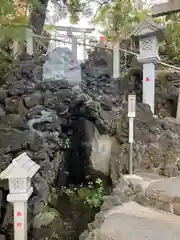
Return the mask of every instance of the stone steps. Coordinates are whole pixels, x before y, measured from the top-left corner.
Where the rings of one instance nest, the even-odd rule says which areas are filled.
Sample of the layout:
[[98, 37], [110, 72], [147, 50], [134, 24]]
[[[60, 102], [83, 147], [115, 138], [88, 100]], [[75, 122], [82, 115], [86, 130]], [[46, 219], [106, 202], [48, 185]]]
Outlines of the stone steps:
[[139, 173], [135, 175], [126, 175], [124, 176], [125, 180], [129, 181], [132, 183], [133, 187], [137, 193], [135, 196], [134, 200], [144, 206], [149, 206], [154, 208], [163, 210], [180, 216], [180, 176], [168, 178], [162, 177], [158, 175], [154, 174], [146, 173]]
[[[127, 185], [133, 188], [133, 193], [137, 193], [132, 198], [132, 200], [119, 205], [114, 206], [103, 213], [104, 220], [98, 229], [96, 229], [96, 233], [99, 238], [95, 239], [110, 240], [157, 240], [161, 239], [166, 240], [175, 240], [180, 239], [180, 219], [179, 215], [180, 203], [180, 177], [165, 178], [156, 174], [143, 172], [141, 173], [130, 175], [123, 175], [123, 180], [119, 182], [122, 184], [117, 188], [122, 188]], [[93, 238], [85, 238], [89, 240]]]
[[105, 220], [101, 226], [99, 231], [102, 236], [105, 237], [101, 239], [121, 240], [119, 239], [126, 240], [157, 240], [161, 239], [166, 240], [175, 240], [180, 239], [180, 218], [173, 214], [143, 206], [135, 202], [131, 201], [123, 204], [124, 205], [114, 207], [105, 214]]

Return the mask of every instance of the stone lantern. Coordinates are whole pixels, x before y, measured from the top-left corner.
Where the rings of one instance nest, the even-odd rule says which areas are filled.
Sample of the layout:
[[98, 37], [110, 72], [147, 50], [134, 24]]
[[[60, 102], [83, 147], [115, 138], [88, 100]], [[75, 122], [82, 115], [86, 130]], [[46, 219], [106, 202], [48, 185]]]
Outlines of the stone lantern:
[[139, 24], [139, 25], [133, 33], [132, 36], [139, 39], [139, 51], [140, 53], [137, 59], [139, 62], [143, 64], [143, 103], [145, 103], [149, 105], [153, 114], [154, 114], [155, 91], [155, 65], [160, 59], [158, 51], [159, 49], [159, 44], [164, 38], [163, 29], [165, 28], [160, 24], [155, 23], [150, 17], [147, 17], [144, 21]]
[[39, 169], [41, 167], [38, 165], [29, 158], [26, 153], [23, 153], [12, 161], [12, 162], [2, 173], [1, 171], [0, 178], [3, 179], [8, 179], [9, 183], [9, 188], [10, 192], [7, 197], [7, 201], [13, 203], [14, 207], [14, 239], [17, 240], [27, 240], [27, 202], [29, 198], [33, 191], [32, 187], [31, 186], [31, 179]]

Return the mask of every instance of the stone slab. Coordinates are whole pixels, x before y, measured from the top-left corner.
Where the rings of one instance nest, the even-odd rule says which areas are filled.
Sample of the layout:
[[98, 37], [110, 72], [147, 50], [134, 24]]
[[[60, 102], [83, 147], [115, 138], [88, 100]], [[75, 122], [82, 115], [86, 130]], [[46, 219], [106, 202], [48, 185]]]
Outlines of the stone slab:
[[169, 178], [157, 175], [158, 174], [149, 173], [143, 172], [145, 173], [138, 173], [138, 175], [135, 174], [131, 175], [127, 175], [123, 176], [126, 181], [130, 181], [132, 183], [134, 191], [136, 192], [136, 194], [132, 200], [136, 201], [144, 206], [149, 206], [154, 208], [163, 210], [180, 216], [180, 191], [179, 187], [180, 183], [180, 176]]
[[146, 190], [146, 197], [148, 197], [154, 199], [158, 201], [168, 202], [172, 202], [175, 201], [180, 203], [180, 176], [176, 177], [174, 177], [162, 180], [155, 181], [149, 184]]
[[146, 172], [138, 172], [137, 174], [125, 175], [123, 175], [123, 177], [126, 181], [130, 181], [133, 185], [136, 190], [136, 188], [137, 185], [140, 185], [142, 190], [144, 193], [144, 195], [146, 190], [150, 184], [159, 180], [163, 180], [166, 179], [166, 178], [157, 174]]
[[166, 240], [176, 240], [180, 239], [180, 221], [179, 217], [172, 214], [161, 211], [156, 210], [141, 206], [140, 204], [133, 202], [123, 203], [123, 206], [119, 206], [115, 207], [106, 213], [105, 220], [100, 229], [100, 233], [108, 239], [119, 240], [157, 240], [161, 239]]

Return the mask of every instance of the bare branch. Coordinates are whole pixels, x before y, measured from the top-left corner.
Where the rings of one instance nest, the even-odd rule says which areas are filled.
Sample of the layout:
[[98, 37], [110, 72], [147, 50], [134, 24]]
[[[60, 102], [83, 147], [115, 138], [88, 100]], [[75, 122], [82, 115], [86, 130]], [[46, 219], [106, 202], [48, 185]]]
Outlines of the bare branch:
[[100, 4], [100, 5], [96, 11], [91, 21], [92, 23], [93, 21], [102, 7], [106, 4], [110, 2], [110, 0], [107, 0], [101, 3], [99, 1], [95, 1]]

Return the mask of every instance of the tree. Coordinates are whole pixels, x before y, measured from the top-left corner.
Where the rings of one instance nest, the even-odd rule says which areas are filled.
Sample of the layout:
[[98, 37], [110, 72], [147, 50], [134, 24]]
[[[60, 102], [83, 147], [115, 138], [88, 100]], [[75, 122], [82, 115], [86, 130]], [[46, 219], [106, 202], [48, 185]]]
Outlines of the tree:
[[[165, 37], [166, 39], [164, 49], [164, 55], [168, 56], [168, 60], [169, 60], [171, 64], [175, 64], [178, 66], [180, 66], [180, 14], [178, 13], [176, 14], [174, 14], [164, 17], [165, 29]], [[177, 108], [176, 117], [179, 121], [180, 119], [180, 85], [179, 88], [177, 103]]]
[[19, 14], [19, 12], [12, 0], [1, 0], [0, 9], [0, 24], [1, 40], [3, 40], [5, 38], [18, 38], [19, 36], [19, 27], [23, 25], [26, 21], [25, 17]]
[[100, 24], [103, 28], [103, 33], [106, 37], [106, 38], [110, 40], [114, 40], [118, 38], [123, 39], [127, 37], [128, 35], [133, 29], [136, 23], [143, 19], [147, 14], [147, 11], [137, 11], [134, 7], [132, 0], [116, 0], [112, 2], [108, 2], [103, 5], [97, 13], [93, 20], [94, 24]]
[[166, 53], [168, 56], [169, 60], [175, 64], [178, 64], [176, 65], [180, 66], [180, 15], [178, 12], [177, 14], [173, 14], [165, 17], [164, 19], [165, 29], [165, 33], [166, 43], [165, 45]]
[[59, 12], [60, 15], [62, 11], [66, 10], [65, 16], [69, 15], [70, 21], [73, 23], [77, 23], [81, 14], [87, 15], [91, 13], [91, 2], [88, 0], [38, 0], [39, 2], [39, 4], [38, 5], [34, 5], [32, 12], [31, 12], [29, 24], [33, 28], [35, 33], [39, 35], [40, 35], [43, 29], [44, 23], [45, 23], [47, 6], [48, 6], [48, 2], [51, 1]]
[[17, 41], [20, 42], [24, 42], [26, 36], [26, 32], [28, 21], [28, 19], [26, 15], [26, 7], [31, 8], [32, 8], [33, 4], [35, 4], [37, 0], [23, 0], [23, 2], [19, 0], [1, 0], [0, 9], [0, 30], [1, 34], [0, 39], [0, 71], [7, 72], [11, 69], [12, 69], [12, 64], [13, 60], [12, 49], [13, 42]]
[[39, 1], [38, 4], [34, 5], [33, 6], [30, 16], [29, 25], [32, 27], [35, 34], [40, 35], [44, 25], [46, 17], [46, 11], [48, 3], [49, 0], [37, 0]]

